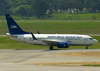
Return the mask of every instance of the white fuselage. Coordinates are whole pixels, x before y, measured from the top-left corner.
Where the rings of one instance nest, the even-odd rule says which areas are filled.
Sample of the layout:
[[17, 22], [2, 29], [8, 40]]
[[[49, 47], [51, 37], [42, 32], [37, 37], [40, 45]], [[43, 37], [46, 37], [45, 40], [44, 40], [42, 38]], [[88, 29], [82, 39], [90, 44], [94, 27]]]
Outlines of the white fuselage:
[[[99, 42], [97, 40], [92, 38], [92, 37], [85, 35], [70, 34], [34, 34], [34, 36], [38, 39], [36, 40], [33, 39], [31, 34], [24, 34], [22, 35], [10, 35], [8, 36], [12, 39], [26, 43], [38, 45], [50, 45], [50, 40], [52, 44], [54, 42], [52, 41], [60, 43], [61, 42], [66, 42], [71, 46], [90, 46]], [[49, 40], [49, 44], [48, 42]]]

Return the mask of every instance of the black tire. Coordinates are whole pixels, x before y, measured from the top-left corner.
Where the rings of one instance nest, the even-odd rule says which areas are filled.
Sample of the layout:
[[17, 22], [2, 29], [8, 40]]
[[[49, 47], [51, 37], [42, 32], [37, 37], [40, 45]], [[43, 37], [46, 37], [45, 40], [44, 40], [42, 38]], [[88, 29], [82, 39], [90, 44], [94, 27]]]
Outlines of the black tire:
[[48, 49], [53, 50], [53, 46], [49, 46], [51, 47]]
[[86, 46], [86, 49], [88, 49], [88, 46]]

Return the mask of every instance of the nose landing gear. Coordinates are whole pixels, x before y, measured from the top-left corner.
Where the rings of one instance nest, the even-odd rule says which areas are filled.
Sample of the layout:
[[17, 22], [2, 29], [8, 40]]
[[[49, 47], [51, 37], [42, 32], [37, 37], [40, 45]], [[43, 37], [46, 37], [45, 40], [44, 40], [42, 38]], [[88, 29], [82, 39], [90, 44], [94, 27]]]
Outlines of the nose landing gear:
[[86, 46], [86, 49], [88, 49], [88, 46]]

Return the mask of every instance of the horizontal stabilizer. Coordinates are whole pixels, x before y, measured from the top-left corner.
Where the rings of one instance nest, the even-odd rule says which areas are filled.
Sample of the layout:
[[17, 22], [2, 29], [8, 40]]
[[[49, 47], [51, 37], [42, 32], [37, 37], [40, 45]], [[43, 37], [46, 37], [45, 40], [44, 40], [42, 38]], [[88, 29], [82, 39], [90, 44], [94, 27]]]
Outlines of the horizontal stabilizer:
[[37, 31], [38, 34], [41, 34], [39, 33], [41, 32]]

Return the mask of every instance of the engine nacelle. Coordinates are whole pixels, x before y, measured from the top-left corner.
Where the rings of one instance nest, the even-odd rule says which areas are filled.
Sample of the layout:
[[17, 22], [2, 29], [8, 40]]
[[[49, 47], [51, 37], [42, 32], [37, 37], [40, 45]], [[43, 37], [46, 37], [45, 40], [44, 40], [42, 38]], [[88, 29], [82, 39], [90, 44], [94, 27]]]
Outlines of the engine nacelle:
[[68, 48], [69, 46], [70, 45], [66, 42], [60, 42], [62, 43], [58, 43], [58, 48]]

